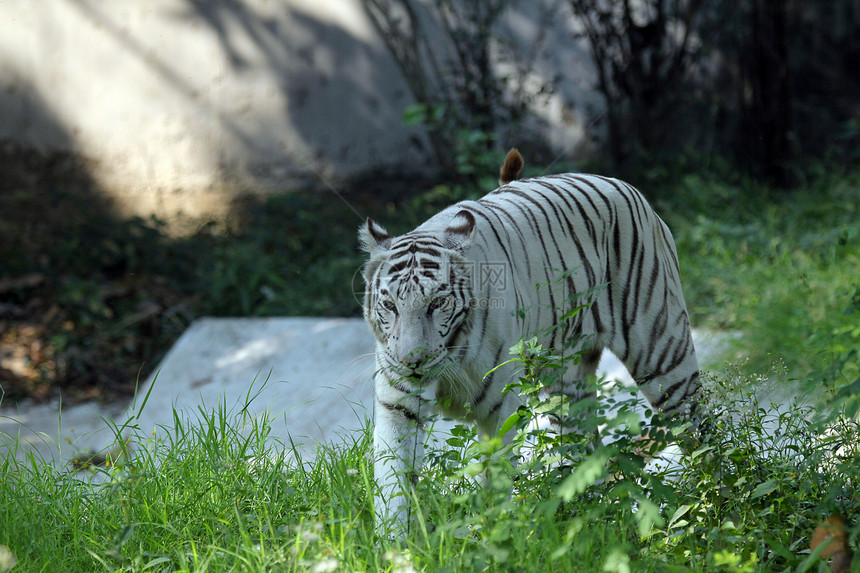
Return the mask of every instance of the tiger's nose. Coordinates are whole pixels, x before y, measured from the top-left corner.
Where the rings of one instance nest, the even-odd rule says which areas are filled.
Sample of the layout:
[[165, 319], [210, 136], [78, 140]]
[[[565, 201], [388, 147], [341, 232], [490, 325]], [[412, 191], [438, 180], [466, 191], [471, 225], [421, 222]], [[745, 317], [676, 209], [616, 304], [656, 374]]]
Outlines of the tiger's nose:
[[424, 373], [421, 367], [422, 362], [412, 362], [406, 359], [399, 361], [404, 368], [400, 375], [417, 382], [423, 379]]
[[400, 363], [407, 368], [416, 372], [426, 360], [426, 357], [416, 361], [405, 360], [401, 360]]
[[407, 355], [399, 362], [403, 365], [416, 370], [419, 367], [429, 359], [429, 354], [425, 348], [415, 348], [407, 353]]

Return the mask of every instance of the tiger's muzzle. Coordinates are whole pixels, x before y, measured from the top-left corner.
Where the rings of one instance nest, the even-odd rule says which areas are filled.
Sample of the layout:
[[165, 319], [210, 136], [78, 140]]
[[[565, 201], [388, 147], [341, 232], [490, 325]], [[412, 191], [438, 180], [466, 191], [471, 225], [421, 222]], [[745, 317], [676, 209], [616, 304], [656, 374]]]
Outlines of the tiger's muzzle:
[[444, 360], [444, 353], [440, 352], [429, 355], [425, 355], [422, 351], [418, 350], [409, 353], [407, 357], [397, 361], [391, 361], [393, 371], [399, 376], [412, 382], [419, 384], [426, 379], [432, 378], [434, 374], [438, 372], [440, 366]]

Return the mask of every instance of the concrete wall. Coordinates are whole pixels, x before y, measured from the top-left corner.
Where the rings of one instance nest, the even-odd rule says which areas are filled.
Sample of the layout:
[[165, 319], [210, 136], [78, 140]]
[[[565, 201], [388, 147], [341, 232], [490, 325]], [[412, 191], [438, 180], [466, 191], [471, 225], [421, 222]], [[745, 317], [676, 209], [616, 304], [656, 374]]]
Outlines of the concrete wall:
[[[406, 84], [356, 0], [5, 0], [0, 3], [0, 140], [6, 148], [69, 153], [83, 159], [93, 180], [128, 212], [170, 215], [180, 211], [193, 215], [222, 213], [231, 199], [241, 193], [332, 186], [378, 174], [395, 176], [419, 173], [430, 163], [428, 147], [421, 131], [401, 126], [402, 110], [413, 102]], [[575, 147], [584, 136], [583, 120], [571, 121], [569, 90], [546, 104], [541, 112], [553, 126], [546, 135], [560, 151]], [[582, 57], [576, 58], [570, 85], [578, 85]]]

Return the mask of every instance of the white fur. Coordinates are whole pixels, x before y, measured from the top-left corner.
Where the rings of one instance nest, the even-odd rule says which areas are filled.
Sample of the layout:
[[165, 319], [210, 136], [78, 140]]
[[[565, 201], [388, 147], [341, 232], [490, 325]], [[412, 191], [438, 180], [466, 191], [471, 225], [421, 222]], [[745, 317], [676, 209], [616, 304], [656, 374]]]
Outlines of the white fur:
[[[514, 364], [502, 367], [487, 379], [486, 373], [509, 358], [508, 350], [522, 338], [538, 335], [544, 345], [569, 354], [588, 347], [579, 365], [569, 367], [562, 382], [547, 392], [565, 394], [575, 400], [585, 396], [576, 383], [594, 373], [601, 349], [606, 346], [622, 358], [648, 399], [667, 410], [682, 412], [698, 386], [698, 368], [691, 340], [673, 243], [667, 229], [638, 192], [622, 182], [598, 177], [567, 175], [512, 182], [478, 201], [467, 201], [447, 208], [405, 236], [391, 237], [371, 220], [359, 233], [367, 253], [365, 317], [377, 340], [375, 390], [375, 475], [380, 491], [375, 503], [378, 518], [392, 517], [403, 525], [409, 520], [409, 476], [420, 470], [425, 417], [436, 412], [477, 424], [481, 432], [492, 435], [521, 402], [512, 392], [503, 398], [502, 389], [517, 376]], [[572, 304], [592, 303], [565, 327], [552, 329]], [[564, 348], [563, 337], [582, 336], [574, 348]], [[465, 286], [450, 288], [451, 269], [456, 280], [467, 278]], [[669, 397], [661, 395], [677, 381], [680, 387]], [[465, 317], [467, 324], [457, 337], [450, 338]]]

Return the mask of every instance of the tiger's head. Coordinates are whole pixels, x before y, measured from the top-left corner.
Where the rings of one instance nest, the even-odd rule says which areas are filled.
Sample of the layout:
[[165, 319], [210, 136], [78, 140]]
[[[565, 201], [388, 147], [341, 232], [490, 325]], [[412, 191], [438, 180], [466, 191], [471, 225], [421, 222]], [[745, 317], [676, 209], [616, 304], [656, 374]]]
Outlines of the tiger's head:
[[456, 335], [469, 323], [472, 306], [472, 270], [461, 255], [471, 242], [475, 229], [476, 219], [468, 210], [460, 210], [441, 233], [411, 232], [395, 238], [370, 219], [359, 230], [359, 239], [369, 256], [363, 272], [365, 282], [364, 315], [382, 351], [377, 353], [380, 367], [401, 378], [420, 383], [457, 355], [462, 349], [455, 347]]

